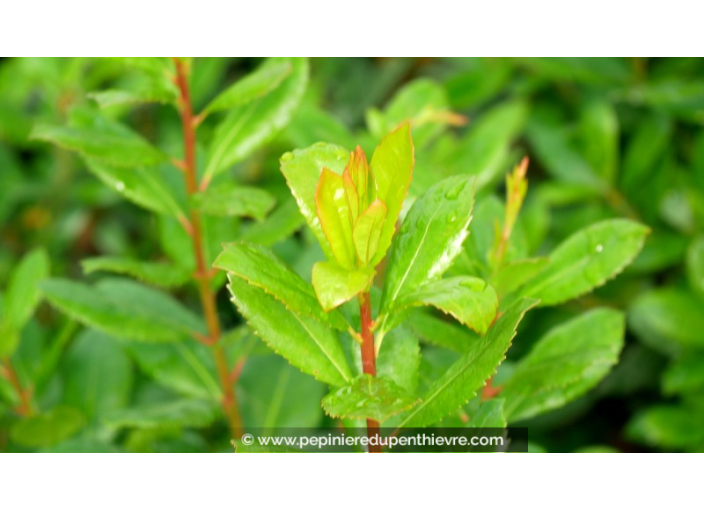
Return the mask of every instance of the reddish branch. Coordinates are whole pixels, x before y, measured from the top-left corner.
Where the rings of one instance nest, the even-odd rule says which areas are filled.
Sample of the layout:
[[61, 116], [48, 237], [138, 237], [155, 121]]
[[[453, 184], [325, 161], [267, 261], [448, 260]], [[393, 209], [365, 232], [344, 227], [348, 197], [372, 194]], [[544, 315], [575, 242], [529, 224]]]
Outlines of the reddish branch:
[[[372, 330], [371, 306], [369, 292], [359, 295], [360, 316], [362, 344], [361, 351], [363, 370], [364, 373], [376, 377], [376, 356], [373, 331]], [[376, 441], [379, 442], [379, 422], [371, 419], [367, 419], [367, 434], [370, 439], [376, 436]], [[381, 448], [378, 444], [374, 445], [369, 444], [369, 453], [381, 453]]]
[[[242, 434], [242, 425], [235, 394], [224, 350], [218, 343], [221, 336], [221, 329], [217, 313], [215, 295], [212, 289], [211, 281], [213, 274], [206, 265], [200, 215], [196, 209], [191, 208], [187, 231], [192, 240], [196, 263], [195, 279], [199, 289], [200, 299], [206, 320], [208, 331], [207, 339], [200, 336], [199, 340], [211, 347], [223, 392], [222, 407], [227, 418], [232, 435], [238, 439]], [[188, 71], [182, 61], [176, 58], [174, 60], [176, 71], [175, 81], [180, 93], [179, 108], [182, 124], [184, 148], [184, 158], [183, 165], [178, 165], [184, 173], [187, 193], [190, 196], [198, 192], [196, 161], [196, 125], [194, 118], [188, 82]]]
[[31, 388], [23, 388], [18, 376], [13, 367], [9, 359], [8, 358], [0, 368], [2, 369], [2, 373], [10, 383], [17, 395], [20, 401], [19, 405], [14, 410], [21, 416], [26, 417], [34, 415], [34, 410], [31, 399], [32, 393]]

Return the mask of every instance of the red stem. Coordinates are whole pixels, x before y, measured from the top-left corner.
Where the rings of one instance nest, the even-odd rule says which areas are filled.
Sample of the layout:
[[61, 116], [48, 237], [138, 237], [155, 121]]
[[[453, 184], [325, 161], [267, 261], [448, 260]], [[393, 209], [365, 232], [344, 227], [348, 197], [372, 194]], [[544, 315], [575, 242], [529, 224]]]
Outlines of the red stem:
[[4, 361], [4, 369], [3, 373], [20, 399], [20, 403], [15, 410], [17, 414], [23, 417], [28, 417], [34, 415], [34, 410], [31, 399], [32, 392], [31, 388], [23, 388], [22, 384], [9, 359], [9, 358]]
[[[374, 338], [372, 327], [371, 306], [369, 293], [366, 292], [359, 295], [358, 299], [359, 301], [362, 343], [361, 348], [362, 364], [364, 373], [376, 377], [376, 356]], [[379, 442], [379, 422], [371, 419], [367, 419], [367, 434], [370, 439], [376, 437]], [[369, 444], [369, 453], [381, 453], [381, 446]]]
[[[223, 392], [222, 406], [232, 434], [236, 438], [242, 437], [242, 425], [235, 394], [224, 350], [218, 343], [221, 336], [221, 329], [216, 307], [215, 294], [212, 289], [211, 280], [213, 273], [207, 268], [204, 251], [200, 216], [197, 209], [190, 209], [190, 230], [187, 230], [192, 239], [196, 263], [196, 272], [195, 279], [199, 290], [200, 298], [208, 329], [208, 338], [199, 340], [211, 348]], [[182, 124], [185, 157], [183, 169], [186, 183], [187, 193], [190, 196], [198, 192], [196, 161], [196, 142], [195, 125], [188, 81], [188, 73], [182, 61], [175, 58], [176, 75], [175, 80], [180, 92], [179, 108]]]

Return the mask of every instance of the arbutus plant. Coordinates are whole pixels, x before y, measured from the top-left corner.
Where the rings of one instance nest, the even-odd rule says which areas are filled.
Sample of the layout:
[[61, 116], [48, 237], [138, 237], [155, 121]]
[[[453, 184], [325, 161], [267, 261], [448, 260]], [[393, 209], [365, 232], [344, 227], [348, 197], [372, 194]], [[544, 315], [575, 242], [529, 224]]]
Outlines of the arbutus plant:
[[[547, 333], [501, 385], [493, 385], [492, 378], [510, 346], [519, 323], [529, 309], [565, 301], [589, 291], [618, 273], [639, 251], [648, 229], [628, 220], [608, 220], [575, 234], [545, 258], [520, 260], [514, 256], [510, 241], [527, 189], [527, 158], [507, 177], [507, 197], [503, 218], [478, 228], [494, 230], [493, 242], [481, 258], [487, 260], [483, 278], [468, 274], [445, 276], [457, 257], [472, 254], [470, 233], [476, 189], [473, 176], [452, 176], [433, 184], [404, 211], [404, 202], [413, 176], [414, 152], [409, 125], [405, 123], [388, 134], [376, 148], [369, 163], [360, 147], [353, 151], [323, 143], [282, 155], [281, 169], [300, 210], [327, 260], [314, 263], [310, 285], [268, 249], [247, 242], [229, 243], [214, 265], [228, 272], [233, 302], [260, 337], [275, 351], [304, 372], [329, 385], [330, 391], [321, 404], [328, 415], [351, 426], [365, 419], [369, 437], [377, 435], [380, 424], [386, 427], [423, 427], [458, 420], [462, 426], [505, 426], [508, 419], [527, 417], [563, 404], [596, 384], [616, 361], [623, 339], [623, 315], [607, 309], [593, 310]], [[418, 338], [459, 351], [432, 380], [418, 381], [423, 355]], [[462, 330], [439, 318], [448, 315], [468, 329]], [[438, 311], [441, 315], [429, 314], [425, 307]]]

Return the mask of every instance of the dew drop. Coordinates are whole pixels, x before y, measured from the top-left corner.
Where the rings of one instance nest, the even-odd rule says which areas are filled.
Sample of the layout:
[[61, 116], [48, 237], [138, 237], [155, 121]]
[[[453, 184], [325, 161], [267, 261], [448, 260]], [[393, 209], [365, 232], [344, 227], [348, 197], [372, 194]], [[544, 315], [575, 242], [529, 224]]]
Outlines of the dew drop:
[[603, 251], [603, 247], [600, 243], [599, 245], [597, 245], [595, 250], [596, 250], [597, 253], [601, 253]]
[[115, 182], [115, 186], [116, 190], [120, 192], [124, 191], [125, 187], [124, 183], [120, 181]]
[[445, 197], [447, 199], [453, 200], [458, 198], [460, 194], [461, 194], [465, 187], [465, 183], [461, 182], [456, 185], [451, 189], [446, 192]]
[[448, 223], [453, 223], [456, 221], [457, 217], [457, 215], [453, 212], [448, 214], [446, 219]]

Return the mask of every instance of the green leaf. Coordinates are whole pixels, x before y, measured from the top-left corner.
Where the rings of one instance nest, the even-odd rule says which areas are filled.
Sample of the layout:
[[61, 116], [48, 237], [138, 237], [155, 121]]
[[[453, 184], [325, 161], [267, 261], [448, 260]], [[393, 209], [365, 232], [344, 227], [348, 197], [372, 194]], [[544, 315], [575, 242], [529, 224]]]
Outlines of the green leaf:
[[297, 231], [304, 224], [304, 219], [298, 210], [295, 200], [289, 199], [282, 203], [263, 221], [258, 223], [254, 223], [244, 230], [241, 236], [242, 240], [265, 246], [271, 246], [287, 238]]
[[599, 222], [577, 232], [562, 243], [550, 254], [548, 265], [520, 291], [522, 295], [539, 298], [543, 307], [564, 302], [584, 294], [601, 285], [621, 272], [636, 256], [642, 248], [649, 229], [641, 224], [625, 219], [614, 219]]
[[253, 72], [247, 75], [226, 89], [210, 102], [202, 113], [207, 114], [216, 111], [225, 110], [245, 105], [266, 95], [277, 88], [287, 76], [291, 74], [293, 68], [291, 62], [270, 59]]
[[208, 426], [219, 417], [219, 409], [215, 403], [197, 399], [182, 399], [145, 405], [138, 407], [124, 409], [115, 412], [106, 417], [105, 422], [112, 427], [119, 428], [156, 429], [166, 427], [194, 427], [199, 428]]
[[232, 274], [229, 289], [235, 304], [257, 333], [271, 348], [305, 373], [312, 375], [319, 380], [335, 386], [342, 386], [351, 379], [351, 371], [338, 338], [334, 331], [314, 319], [293, 312], [263, 290]]
[[504, 296], [517, 289], [539, 273], [548, 263], [548, 258], [535, 258], [512, 261], [503, 265], [496, 274], [493, 275], [490, 282], [499, 296]]
[[18, 421], [13, 426], [10, 431], [10, 436], [13, 441], [24, 446], [32, 448], [41, 448], [54, 445], [72, 436], [84, 425], [85, 421], [80, 411], [69, 407], [59, 406], [45, 413]]
[[[466, 135], [461, 138], [459, 142], [434, 162], [434, 166], [448, 168], [446, 175], [450, 173], [472, 175], [476, 176], [477, 188], [482, 188], [497, 179], [504, 172], [512, 142], [521, 133], [527, 114], [527, 107], [523, 102], [511, 101], [499, 105], [488, 110], [476, 119], [472, 119]], [[434, 167], [432, 171], [425, 172], [425, 176], [419, 172], [414, 180], [418, 180], [421, 189], [425, 189], [436, 182]]]
[[704, 439], [704, 415], [683, 407], [661, 405], [646, 410], [636, 415], [629, 423], [626, 429], [627, 435], [631, 439], [654, 446], [671, 449], [684, 449], [700, 445]]
[[61, 370], [64, 387], [64, 403], [81, 411], [84, 416], [90, 420], [103, 417], [107, 414], [122, 408], [128, 404], [133, 386], [133, 370], [130, 360], [116, 340], [99, 332], [85, 329], [73, 342], [65, 354]]
[[456, 410], [471, 399], [488, 378], [494, 374], [498, 365], [502, 362], [514, 336], [518, 325], [526, 312], [537, 304], [537, 300], [523, 299], [512, 306], [498, 319], [485, 336], [478, 339], [468, 349], [440, 378], [435, 380], [422, 398], [422, 402], [411, 411], [403, 420], [400, 426], [413, 427], [420, 427], [439, 422], [443, 417]]
[[619, 157], [619, 126], [617, 114], [609, 103], [604, 101], [594, 101], [587, 104], [583, 110], [580, 121], [580, 129], [582, 150], [586, 160], [601, 178], [610, 183], [614, 183]]
[[349, 201], [346, 196], [342, 177], [331, 170], [323, 168], [317, 188], [315, 196], [318, 218], [335, 260], [343, 267], [350, 269], [355, 266], [355, 248], [352, 233], [353, 219]]
[[223, 251], [215, 261], [214, 267], [226, 271], [232, 276], [244, 280], [274, 297], [288, 309], [298, 314], [314, 318], [323, 323], [329, 323], [340, 329], [347, 329], [346, 322], [338, 312], [327, 314], [321, 306], [312, 286], [281, 261], [270, 249], [243, 241], [226, 244]]
[[353, 270], [344, 268], [334, 263], [326, 262], [318, 262], [313, 266], [312, 275], [312, 283], [318, 300], [325, 311], [329, 311], [352, 299], [357, 295], [370, 287], [375, 274], [374, 270], [369, 268]]
[[474, 408], [468, 410], [469, 416], [468, 427], [477, 428], [505, 428], [507, 423], [504, 411], [504, 399], [500, 398], [494, 398], [484, 401], [478, 399]]
[[41, 249], [36, 249], [26, 255], [12, 272], [9, 281], [3, 302], [2, 313], [0, 317], [0, 356], [13, 354], [19, 340], [19, 334], [33, 314], [40, 298], [40, 294], [38, 286], [39, 281], [47, 277], [49, 272], [49, 261], [45, 251]]
[[419, 369], [421, 361], [421, 352], [418, 340], [411, 329], [402, 326], [389, 333], [387, 341], [383, 343], [379, 349], [377, 360], [377, 376], [386, 377], [411, 394], [415, 393], [419, 380]]
[[537, 342], [529, 354], [519, 362], [510, 378], [504, 385], [501, 395], [505, 400], [505, 412], [511, 422], [532, 417], [543, 412], [559, 407], [581, 395], [598, 383], [618, 361], [619, 354], [623, 346], [625, 325], [623, 313], [608, 309], [594, 309], [552, 329]]
[[217, 216], [224, 216], [247, 217], [262, 221], [275, 204], [275, 198], [269, 193], [259, 188], [249, 187], [233, 187], [229, 185], [222, 186], [211, 186], [204, 192], [194, 195], [191, 204], [205, 214]]
[[422, 311], [417, 311], [409, 315], [407, 323], [418, 336], [425, 342], [458, 352], [466, 352], [471, 345], [478, 340], [478, 335], [470, 330], [460, 327], [453, 322], [444, 320]]
[[357, 257], [359, 261], [363, 266], [367, 266], [373, 260], [378, 249], [383, 227], [387, 216], [388, 211], [386, 205], [377, 199], [360, 215], [354, 225], [353, 232], [353, 239]]
[[125, 347], [134, 360], [144, 372], [165, 387], [171, 389], [184, 396], [218, 402], [222, 397], [222, 391], [218, 381], [212, 354], [207, 346], [194, 341], [183, 341], [164, 344], [126, 343]]
[[405, 124], [386, 136], [375, 150], [370, 163], [371, 173], [373, 175], [377, 200], [383, 201], [387, 208], [386, 219], [382, 226], [377, 249], [370, 265], [374, 267], [385, 257], [396, 229], [396, 223], [398, 219], [412, 179], [414, 160], [414, 150], [409, 125]]
[[178, 97], [178, 92], [172, 88], [163, 87], [161, 88], [151, 87], [133, 91], [112, 89], [103, 91], [92, 92], [88, 94], [88, 97], [96, 102], [101, 109], [115, 106], [132, 105], [146, 103], [157, 103], [168, 104], [175, 103]]
[[431, 282], [403, 295], [397, 302], [396, 309], [407, 307], [427, 305], [432, 306], [453, 317], [466, 326], [481, 334], [486, 332], [495, 318], [498, 307], [498, 299], [496, 293], [492, 287], [479, 278], [461, 276]]
[[700, 295], [704, 296], [704, 237], [699, 237], [692, 241], [686, 255], [686, 264], [687, 274], [691, 287], [697, 291]]
[[318, 218], [315, 196], [318, 183], [323, 168], [327, 168], [341, 176], [350, 156], [349, 151], [336, 145], [318, 143], [308, 148], [285, 153], [280, 159], [280, 168], [304, 218], [315, 236], [328, 259], [334, 259], [333, 255]]
[[694, 393], [701, 392], [704, 388], [704, 352], [696, 351], [684, 355], [669, 366], [663, 375], [662, 382], [663, 393], [666, 395], [672, 395], [685, 392]]
[[419, 286], [433, 280], [439, 279], [462, 249], [462, 244], [467, 236], [474, 199], [474, 188], [471, 184], [472, 178], [465, 176], [456, 176], [444, 180], [430, 188], [425, 194], [414, 203], [403, 222], [400, 232], [396, 237], [389, 258], [381, 303], [381, 313], [387, 313], [395, 307], [399, 299]]
[[54, 279], [44, 280], [40, 286], [46, 297], [52, 304], [68, 315], [87, 325], [117, 337], [153, 342], [176, 341], [197, 332], [204, 335], [204, 328], [201, 320], [168, 295], [128, 280], [113, 278], [108, 278], [101, 281], [94, 287], [64, 279]]
[[147, 283], [165, 288], [180, 287], [189, 281], [191, 275], [184, 269], [168, 263], [152, 262], [147, 262], [118, 257], [103, 256], [81, 260], [84, 272], [88, 274], [98, 271], [106, 271], [121, 274], [125, 274]]
[[664, 287], [643, 294], [636, 298], [629, 308], [629, 324], [633, 331], [643, 340], [650, 345], [667, 353], [678, 352], [682, 346], [689, 347], [704, 347], [704, 338], [701, 333], [704, 329], [704, 316], [701, 312], [704, 307], [704, 299], [688, 290]]
[[172, 195], [166, 184], [156, 169], [130, 168], [122, 168], [105, 165], [97, 161], [88, 159], [85, 163], [91, 172], [110, 188], [117, 192], [128, 200], [146, 209], [156, 213], [171, 216], [185, 220], [186, 214], [183, 208]]
[[318, 427], [323, 416], [320, 402], [326, 391], [324, 385], [288, 364], [283, 358], [272, 354], [249, 358], [245, 364], [238, 382], [238, 400], [245, 428], [250, 427], [261, 428], [269, 430], [290, 427]]
[[99, 163], [122, 168], [153, 166], [168, 160], [168, 156], [151, 145], [143, 138], [125, 126], [107, 118], [92, 110], [85, 109], [78, 112], [72, 112], [75, 120], [72, 126], [59, 126], [37, 125], [29, 136], [33, 139], [38, 139], [53, 143], [65, 149], [75, 151]]
[[208, 161], [205, 172], [204, 181], [208, 182], [216, 175], [245, 158], [268, 141], [288, 123], [304, 92], [308, 81], [308, 60], [298, 59], [277, 60], [273, 62], [288, 62], [292, 67], [292, 73], [272, 93], [234, 109], [216, 129], [208, 153]]
[[323, 400], [322, 405], [327, 414], [335, 418], [370, 419], [383, 422], [390, 417], [410, 408], [418, 403], [418, 399], [410, 395], [391, 380], [384, 377], [375, 377], [365, 374], [356, 378], [349, 384], [326, 396]]

